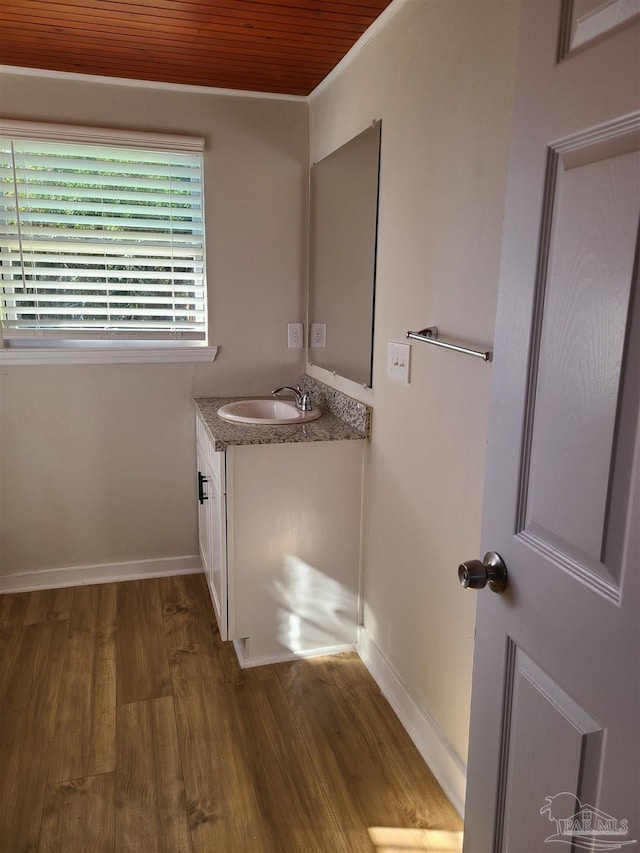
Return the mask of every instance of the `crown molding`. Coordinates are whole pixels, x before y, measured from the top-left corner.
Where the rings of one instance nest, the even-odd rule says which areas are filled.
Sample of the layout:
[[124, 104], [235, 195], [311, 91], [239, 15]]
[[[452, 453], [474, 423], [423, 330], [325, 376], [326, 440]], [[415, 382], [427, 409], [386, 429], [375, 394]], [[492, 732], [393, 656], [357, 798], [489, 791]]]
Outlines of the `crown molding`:
[[309, 98], [303, 96], [230, 89], [153, 81], [56, 71], [26, 67], [0, 65], [0, 74], [17, 75], [80, 82], [88, 82], [134, 88], [143, 88], [186, 93], [205, 94], [228, 97], [248, 98], [266, 100], [280, 100], [307, 103]]

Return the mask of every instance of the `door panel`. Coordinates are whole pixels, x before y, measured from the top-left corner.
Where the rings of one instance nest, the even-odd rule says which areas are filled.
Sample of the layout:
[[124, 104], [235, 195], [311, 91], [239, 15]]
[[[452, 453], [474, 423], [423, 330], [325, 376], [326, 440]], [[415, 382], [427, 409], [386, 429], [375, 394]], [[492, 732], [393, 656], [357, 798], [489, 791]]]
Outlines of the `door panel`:
[[567, 42], [564, 49], [564, 55], [597, 39], [608, 35], [618, 27], [623, 26], [630, 21], [640, 13], [640, 0], [610, 0], [606, 3], [601, 0], [574, 0], [565, 6]]
[[[585, 802], [591, 802], [597, 795], [597, 777], [602, 755], [603, 729], [529, 658], [512, 643], [509, 652], [512, 663], [507, 681], [508, 741], [506, 748], [509, 759], [499, 785], [499, 800], [504, 803], [504, 823], [496, 848], [511, 851], [526, 851], [533, 838], [546, 839], [552, 832], [548, 815], [543, 811], [549, 791], [572, 794]], [[542, 763], [535, 755], [543, 743], [547, 759]], [[540, 810], [529, 807], [532, 802], [541, 804]]]
[[527, 414], [527, 440], [524, 453], [521, 504], [525, 516], [519, 527], [526, 539], [577, 578], [617, 599], [621, 565], [604, 563], [615, 434], [636, 247], [640, 193], [625, 192], [627, 187], [640, 187], [640, 115], [633, 121], [606, 128], [611, 136], [603, 143], [596, 128], [552, 149], [549, 164], [554, 173], [547, 186], [552, 187], [551, 226], [540, 230], [549, 235], [549, 247], [543, 244], [541, 254], [548, 259], [546, 273], [538, 277], [536, 300], [542, 318], [532, 342], [533, 354], [529, 395], [533, 402]]
[[[498, 550], [507, 565], [510, 583], [502, 596], [483, 591], [478, 598], [464, 844], [467, 852], [539, 853], [544, 850], [633, 848], [639, 839], [640, 597], [638, 579], [640, 560], [640, 297], [638, 293], [638, 232], [640, 213], [640, 28], [636, 14], [621, 14], [628, 5], [524, 1], [498, 304], [483, 523], [483, 551]], [[580, 35], [579, 17], [585, 22], [590, 14], [599, 21], [597, 35]], [[571, 18], [581, 48], [562, 52]]]

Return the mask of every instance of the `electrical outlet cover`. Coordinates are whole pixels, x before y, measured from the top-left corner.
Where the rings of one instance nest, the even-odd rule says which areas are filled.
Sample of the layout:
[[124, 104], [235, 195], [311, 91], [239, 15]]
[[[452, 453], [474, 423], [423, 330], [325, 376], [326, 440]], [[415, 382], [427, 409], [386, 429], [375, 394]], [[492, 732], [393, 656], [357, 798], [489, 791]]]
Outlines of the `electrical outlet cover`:
[[303, 323], [288, 323], [287, 328], [287, 334], [288, 348], [303, 348], [304, 342]]
[[322, 323], [310, 323], [310, 329], [309, 344], [311, 348], [324, 348], [326, 345], [326, 324]]

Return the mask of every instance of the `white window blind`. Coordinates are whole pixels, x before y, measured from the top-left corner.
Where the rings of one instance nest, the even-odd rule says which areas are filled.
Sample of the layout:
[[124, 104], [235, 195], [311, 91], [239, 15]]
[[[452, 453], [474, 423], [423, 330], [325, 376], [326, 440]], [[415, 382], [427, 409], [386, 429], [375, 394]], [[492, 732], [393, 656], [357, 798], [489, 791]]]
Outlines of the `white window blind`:
[[180, 149], [202, 147], [202, 141], [175, 144], [175, 137], [138, 137], [105, 130], [109, 143], [99, 142], [100, 131], [82, 129], [82, 143], [73, 140], [80, 134], [57, 128], [52, 141], [40, 125], [35, 133], [10, 135], [0, 126], [0, 260], [2, 337], [5, 346], [32, 338], [84, 340], [94, 339], [207, 341], [202, 165], [202, 151]]

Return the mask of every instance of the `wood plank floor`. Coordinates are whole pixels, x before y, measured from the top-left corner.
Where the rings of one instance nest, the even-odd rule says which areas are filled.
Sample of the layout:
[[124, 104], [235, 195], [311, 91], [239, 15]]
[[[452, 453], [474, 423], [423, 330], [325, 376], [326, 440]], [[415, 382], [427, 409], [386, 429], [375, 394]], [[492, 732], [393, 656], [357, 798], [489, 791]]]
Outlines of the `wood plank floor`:
[[348, 654], [240, 670], [231, 644], [220, 641], [203, 574], [175, 577], [0, 596], [0, 853], [28, 851], [70, 853], [331, 853], [384, 853], [455, 849], [460, 840], [461, 822], [356, 654]]

